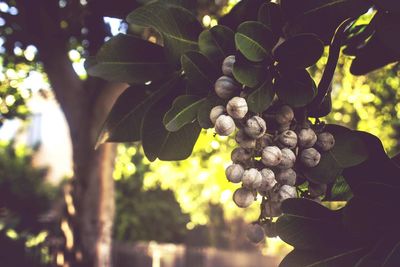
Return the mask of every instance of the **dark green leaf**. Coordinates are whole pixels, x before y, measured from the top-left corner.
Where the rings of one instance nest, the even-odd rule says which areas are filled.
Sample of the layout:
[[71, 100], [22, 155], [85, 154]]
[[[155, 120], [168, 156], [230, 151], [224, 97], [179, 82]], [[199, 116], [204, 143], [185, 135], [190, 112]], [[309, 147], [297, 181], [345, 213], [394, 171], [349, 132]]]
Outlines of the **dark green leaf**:
[[236, 80], [242, 84], [247, 86], [253, 88], [257, 86], [263, 82], [266, 78], [268, 74], [266, 66], [263, 64], [251, 62], [246, 59], [240, 54], [236, 56], [236, 60], [233, 67], [233, 75]]
[[171, 75], [173, 70], [167, 62], [163, 53], [163, 49], [159, 46], [133, 36], [120, 34], [112, 38], [102, 46], [97, 54], [95, 62], [91, 61], [91, 64], [88, 64], [88, 73], [93, 76], [100, 77], [106, 80], [131, 83], [139, 83], [143, 84], [149, 81], [156, 81]]
[[245, 21], [252, 21], [256, 20], [259, 8], [262, 4], [270, 1], [262, 0], [242, 0], [234, 6], [230, 12], [219, 20], [219, 24], [226, 26], [232, 29], [232, 30], [236, 30], [241, 23]]
[[235, 35], [235, 41], [237, 49], [245, 56], [248, 60], [256, 62], [260, 62], [264, 60], [271, 55], [271, 51], [277, 41], [277, 37], [273, 33], [270, 28], [259, 22], [253, 21], [248, 21], [239, 25], [239, 26]]
[[312, 101], [316, 94], [316, 86], [313, 80], [309, 74], [306, 70], [298, 69], [292, 69], [294, 70], [286, 71], [282, 72], [282, 75], [275, 80], [274, 87], [280, 100], [287, 104], [293, 107], [301, 107], [305, 106]]
[[[329, 44], [339, 24], [346, 19], [352, 17], [357, 17], [370, 9], [371, 4], [363, 0], [340, 0], [318, 1], [312, 0], [314, 1], [306, 1], [310, 3], [305, 9], [298, 9], [303, 11], [301, 12], [295, 12], [299, 15], [288, 17], [289, 22], [285, 27], [285, 31], [287, 35], [292, 36], [299, 33], [315, 33], [325, 44]], [[295, 1], [290, 0], [290, 5]], [[298, 1], [300, 6], [303, 2]], [[284, 2], [289, 2], [288, 0]]]
[[157, 3], [149, 4], [136, 9], [127, 16], [127, 21], [132, 24], [143, 27], [148, 27], [153, 28], [159, 32], [163, 37], [163, 41], [169, 60], [177, 66], [179, 66], [181, 55], [190, 50], [197, 50], [198, 48], [197, 40], [199, 35], [202, 30], [202, 27], [195, 17], [187, 10], [181, 7], [167, 4]]
[[364, 255], [366, 250], [363, 248], [353, 248], [349, 249], [341, 249], [321, 251], [317, 253], [313, 250], [305, 250], [295, 249], [286, 256], [278, 267], [336, 267], [340, 266], [347, 267], [354, 266], [355, 263]]
[[[310, 109], [308, 114], [310, 117], [317, 118], [325, 117], [325, 116], [329, 115], [332, 110], [332, 101], [331, 90], [328, 89], [328, 92], [321, 104], [317, 109]], [[309, 106], [313, 104], [311, 102], [311, 104]]]
[[272, 82], [272, 78], [267, 78], [264, 83], [257, 88], [252, 91], [247, 97], [247, 102], [249, 110], [256, 113], [261, 113], [265, 111], [272, 103], [275, 93]]
[[[350, 240], [347, 239], [347, 234], [339, 221], [330, 219], [332, 218], [320, 218], [310, 217], [306, 215], [294, 215], [286, 214], [278, 218], [276, 227], [279, 237], [285, 242], [299, 249], [312, 249], [316, 251], [322, 251], [328, 249], [332, 249], [336, 248], [338, 243], [343, 245], [343, 247], [352, 245]], [[346, 244], [343, 244], [345, 240]]]
[[199, 47], [201, 52], [205, 55], [219, 67], [221, 66], [224, 59], [230, 55], [234, 55], [236, 51], [235, 43], [234, 38], [234, 32], [230, 28], [220, 25], [218, 25], [202, 32], [199, 37]]
[[289, 215], [305, 217], [316, 219], [321, 219], [338, 220], [340, 215], [340, 214], [331, 210], [316, 202], [315, 201], [303, 198], [291, 198], [283, 201], [281, 208], [284, 214], [289, 214]]
[[330, 152], [341, 167], [345, 168], [357, 165], [367, 160], [369, 155], [367, 148], [366, 149], [367, 145], [357, 131], [353, 131], [345, 127], [338, 125], [331, 124], [326, 126], [325, 130], [329, 132], [334, 135], [335, 139], [335, 145]]
[[260, 8], [258, 12], [258, 21], [259, 21], [270, 28], [276, 36], [281, 36], [282, 34], [283, 20], [281, 9], [279, 4], [274, 3], [264, 3]]
[[284, 65], [289, 66], [292, 68], [306, 68], [315, 64], [319, 59], [322, 55], [324, 50], [324, 44], [316, 35], [312, 34], [300, 34], [289, 38], [281, 44], [274, 50], [274, 54], [275, 60]]
[[198, 110], [201, 105], [205, 99], [201, 99], [200, 97], [191, 95], [184, 95], [176, 98], [173, 103], [171, 109], [164, 115], [163, 122], [167, 130], [171, 132], [175, 132], [179, 130], [184, 126], [188, 124], [193, 123], [197, 116]]
[[346, 168], [343, 173], [344, 176], [351, 188], [356, 188], [358, 184], [366, 182], [376, 182], [383, 183], [394, 186], [400, 186], [400, 179], [399, 177], [400, 169], [387, 155], [380, 140], [375, 136], [365, 132], [357, 132], [359, 137], [364, 141], [369, 156], [367, 160], [362, 163], [349, 168]]
[[202, 54], [198, 52], [193, 51], [189, 51], [182, 56], [181, 61], [182, 67], [188, 80], [188, 85], [190, 89], [191, 94], [193, 94], [201, 96], [205, 96], [214, 88], [214, 84], [218, 77], [219, 72], [215, 69], [212, 63]]
[[163, 121], [163, 116], [171, 106], [174, 99], [177, 95], [175, 94], [169, 94], [151, 106], [144, 118], [141, 131], [143, 147], [146, 156], [151, 162], [158, 158], [161, 160], [173, 161], [185, 159], [190, 156], [201, 130], [197, 122], [191, 123], [186, 125], [176, 132], [170, 132], [166, 130]]
[[205, 101], [201, 104], [198, 110], [197, 119], [200, 126], [205, 129], [213, 128], [214, 126], [212, 123], [210, 119], [210, 113], [212, 108], [216, 106], [224, 104], [223, 103], [223, 101], [218, 97], [214, 95], [207, 97]]
[[143, 118], [146, 112], [152, 104], [171, 91], [177, 83], [177, 77], [175, 76], [160, 86], [157, 84], [153, 84], [148, 86], [144, 85], [134, 85], [124, 91], [114, 104], [103, 126], [98, 138], [97, 146], [105, 142], [130, 142], [139, 141], [141, 137], [140, 131]]
[[304, 168], [303, 172], [307, 179], [314, 183], [321, 184], [326, 184], [334, 182], [336, 178], [338, 178], [341, 173], [343, 169], [339, 164], [331, 152], [325, 152], [321, 154], [321, 158], [319, 163], [316, 167], [310, 168]]

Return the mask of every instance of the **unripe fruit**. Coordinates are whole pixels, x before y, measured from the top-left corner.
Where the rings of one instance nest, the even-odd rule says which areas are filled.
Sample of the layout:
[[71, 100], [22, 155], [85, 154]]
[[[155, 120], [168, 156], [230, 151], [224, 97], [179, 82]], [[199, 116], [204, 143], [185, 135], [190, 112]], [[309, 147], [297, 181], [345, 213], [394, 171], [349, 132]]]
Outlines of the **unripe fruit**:
[[248, 107], [247, 103], [245, 99], [241, 97], [233, 97], [227, 104], [227, 112], [232, 118], [236, 119], [240, 119], [244, 118], [248, 111]]
[[288, 169], [293, 167], [295, 163], [296, 159], [296, 157], [293, 151], [287, 148], [283, 148], [281, 151], [282, 155], [282, 157], [281, 161], [278, 166], [278, 168], [283, 169]]
[[294, 118], [294, 114], [293, 110], [290, 106], [284, 105], [278, 111], [275, 116], [275, 118], [278, 124], [283, 125], [287, 125], [291, 123]]
[[278, 147], [274, 146], [268, 146], [264, 148], [262, 152], [262, 163], [268, 167], [271, 167], [276, 166], [281, 162], [282, 158], [282, 153], [280, 149]]
[[316, 198], [322, 196], [326, 193], [327, 189], [327, 184], [321, 184], [309, 183], [308, 188], [309, 195], [313, 198]]
[[215, 107], [211, 109], [209, 118], [210, 118], [211, 121], [214, 126], [216, 122], [216, 120], [217, 120], [219, 116], [223, 115], [225, 111], [225, 107], [221, 105], [217, 106], [215, 106]]
[[228, 136], [233, 133], [236, 128], [234, 120], [229, 116], [225, 115], [220, 115], [217, 119], [215, 125], [215, 132], [220, 135], [223, 136]]
[[243, 175], [242, 180], [244, 186], [250, 189], [258, 189], [261, 185], [262, 181], [262, 177], [260, 172], [256, 169], [255, 168], [251, 168], [249, 169], [244, 171]]
[[288, 130], [280, 134], [278, 138], [279, 143], [284, 147], [287, 147], [292, 149], [296, 147], [297, 143], [297, 135], [294, 131]]
[[232, 74], [233, 66], [236, 60], [234, 55], [229, 55], [231, 56], [226, 57], [223, 62], [222, 66], [222, 70], [223, 74], [228, 76], [232, 76]]
[[281, 206], [281, 203], [279, 202], [268, 200], [265, 203], [263, 214], [266, 217], [277, 217], [281, 215], [282, 213], [280, 206]]
[[262, 178], [261, 186], [260, 186], [259, 190], [265, 192], [272, 189], [276, 184], [277, 182], [275, 179], [275, 175], [273, 171], [271, 169], [265, 168], [260, 171]]
[[334, 137], [331, 133], [327, 132], [323, 132], [323, 133], [318, 134], [316, 145], [319, 149], [323, 151], [327, 151], [331, 150], [334, 146], [335, 145], [335, 141]]
[[226, 168], [225, 173], [228, 180], [233, 183], [239, 183], [243, 180], [242, 179], [244, 172], [244, 168], [239, 164], [232, 164]]
[[256, 147], [256, 140], [251, 138], [247, 136], [243, 129], [242, 129], [238, 131], [235, 138], [236, 142], [240, 145], [240, 147], [247, 149], [252, 149]]
[[262, 227], [258, 224], [251, 224], [247, 226], [246, 231], [246, 235], [248, 239], [252, 242], [256, 244], [261, 242], [264, 239], [265, 235], [263, 227]]
[[255, 200], [255, 198], [253, 194], [249, 189], [242, 187], [236, 190], [233, 195], [233, 200], [238, 207], [242, 208], [246, 208], [250, 206]]
[[312, 148], [308, 148], [303, 150], [300, 155], [300, 161], [307, 167], [314, 167], [318, 165], [320, 161], [321, 157], [321, 155], [316, 149]]
[[276, 180], [281, 184], [283, 185], [287, 185], [294, 186], [296, 183], [296, 179], [297, 175], [295, 171], [294, 170], [290, 168], [290, 169], [281, 170], [276, 176]]
[[215, 86], [215, 91], [218, 96], [223, 99], [229, 99], [234, 96], [234, 95], [240, 91], [240, 86], [233, 78], [226, 76], [222, 76], [216, 81]]
[[309, 148], [313, 147], [317, 140], [317, 136], [314, 131], [310, 128], [304, 128], [306, 129], [301, 129], [299, 133], [298, 134], [298, 143], [299, 147], [304, 148]]
[[232, 162], [247, 165], [251, 158], [251, 153], [242, 148], [236, 148], [232, 151], [231, 156], [231, 158]]
[[256, 139], [261, 137], [265, 134], [266, 130], [266, 124], [264, 120], [260, 117], [258, 116], [254, 116], [252, 117], [246, 121], [245, 127], [244, 129], [247, 135], [252, 138]]

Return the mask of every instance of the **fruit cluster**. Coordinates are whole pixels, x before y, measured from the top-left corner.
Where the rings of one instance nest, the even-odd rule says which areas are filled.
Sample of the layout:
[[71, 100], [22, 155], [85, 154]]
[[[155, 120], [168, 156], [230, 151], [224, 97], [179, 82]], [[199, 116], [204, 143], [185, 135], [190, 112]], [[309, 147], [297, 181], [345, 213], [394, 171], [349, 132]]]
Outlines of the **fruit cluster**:
[[[223, 136], [230, 136], [236, 131], [235, 139], [238, 145], [231, 153], [232, 164], [226, 168], [226, 177], [230, 182], [243, 184], [233, 193], [233, 200], [238, 207], [247, 208], [256, 200], [259, 194], [262, 198], [260, 222], [270, 221], [265, 218], [281, 216], [281, 204], [285, 199], [297, 197], [297, 181], [301, 174], [298, 170], [304, 168], [313, 168], [319, 164], [321, 157], [321, 152], [326, 152], [333, 148], [335, 141], [333, 135], [312, 124], [305, 118], [301, 121], [295, 119], [295, 112], [289, 105], [279, 104], [273, 114], [267, 112], [256, 114], [249, 111], [244, 87], [233, 78], [232, 71], [236, 56], [229, 56], [224, 61], [222, 67], [223, 76], [218, 79], [215, 84], [215, 93], [222, 99], [226, 101], [226, 106], [221, 105], [213, 107], [210, 113], [210, 119], [214, 125], [216, 134]], [[308, 194], [315, 199], [325, 193], [326, 186], [309, 183]], [[252, 224], [248, 230], [249, 239], [257, 243], [261, 235], [259, 224]], [[270, 128], [266, 123], [271, 121], [275, 126]]]

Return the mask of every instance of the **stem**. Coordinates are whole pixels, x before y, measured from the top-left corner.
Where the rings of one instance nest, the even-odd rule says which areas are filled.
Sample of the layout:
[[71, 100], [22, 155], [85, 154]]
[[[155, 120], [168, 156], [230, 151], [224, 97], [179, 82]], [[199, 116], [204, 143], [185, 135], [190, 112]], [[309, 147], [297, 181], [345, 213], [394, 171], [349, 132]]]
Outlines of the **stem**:
[[320, 107], [329, 91], [331, 88], [331, 84], [338, 61], [340, 53], [340, 49], [342, 45], [344, 36], [346, 32], [349, 28], [354, 22], [356, 18], [349, 18], [341, 23], [337, 29], [331, 42], [329, 49], [329, 53], [328, 60], [318, 87], [317, 95], [309, 106], [316, 110]]

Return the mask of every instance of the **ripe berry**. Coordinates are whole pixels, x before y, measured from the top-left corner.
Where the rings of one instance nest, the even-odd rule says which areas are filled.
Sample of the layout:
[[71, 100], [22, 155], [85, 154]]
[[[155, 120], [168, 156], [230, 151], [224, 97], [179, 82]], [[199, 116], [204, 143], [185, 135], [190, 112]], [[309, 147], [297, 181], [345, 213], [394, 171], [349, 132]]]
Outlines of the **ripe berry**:
[[247, 103], [245, 99], [241, 97], [233, 97], [227, 104], [227, 112], [232, 118], [236, 119], [240, 119], [244, 118], [248, 111], [248, 107]]
[[276, 166], [281, 162], [282, 158], [282, 153], [280, 149], [278, 147], [274, 146], [268, 146], [264, 148], [262, 152], [262, 162], [265, 166], [270, 167]]
[[226, 168], [225, 173], [228, 180], [233, 183], [240, 183], [242, 180], [244, 169], [240, 164], [232, 164]]
[[258, 224], [251, 224], [247, 226], [246, 233], [247, 238], [252, 242], [256, 244], [261, 242], [264, 239], [265, 235], [263, 227], [262, 227]]
[[327, 132], [323, 132], [323, 133], [318, 134], [316, 145], [321, 151], [327, 151], [331, 150], [334, 146], [335, 145], [335, 141], [334, 137], [331, 133]]
[[289, 106], [285, 105], [281, 107], [276, 114], [275, 117], [276, 120], [279, 125], [290, 125], [290, 124], [294, 118], [294, 114], [293, 109]]
[[275, 180], [275, 176], [274, 172], [270, 169], [269, 168], [265, 168], [260, 171], [262, 178], [261, 187], [260, 185], [259, 191], [265, 192], [270, 190], [276, 185], [277, 181]]
[[242, 180], [244, 186], [250, 189], [258, 189], [261, 185], [262, 181], [262, 177], [260, 172], [256, 169], [255, 168], [251, 168], [249, 169], [244, 171], [243, 175]]
[[297, 135], [294, 131], [288, 130], [285, 131], [279, 135], [278, 140], [280, 144], [284, 147], [287, 147], [291, 149], [295, 148], [297, 144]]
[[276, 175], [276, 179], [279, 183], [283, 185], [287, 185], [294, 186], [296, 183], [297, 174], [296, 173], [293, 169], [289, 168], [289, 169], [282, 170]]
[[253, 194], [249, 189], [242, 187], [236, 190], [233, 195], [233, 200], [238, 207], [242, 208], [246, 208], [250, 206], [255, 200], [255, 198]]
[[309, 148], [313, 147], [317, 140], [317, 137], [314, 131], [310, 128], [304, 128], [306, 129], [301, 129], [298, 135], [298, 143], [299, 147], [304, 148]]
[[227, 76], [222, 76], [216, 81], [215, 86], [215, 91], [218, 96], [223, 99], [229, 99], [239, 92], [241, 88], [239, 84], [232, 78]]
[[229, 55], [231, 56], [226, 57], [223, 62], [222, 66], [222, 70], [223, 74], [228, 76], [232, 76], [233, 64], [234, 66], [235, 60], [235, 56], [233, 55]]
[[240, 147], [247, 149], [252, 149], [256, 147], [256, 140], [251, 138], [245, 133], [243, 129], [240, 129], [237, 133], [235, 139], [237, 143], [238, 143]]
[[232, 162], [241, 164], [246, 165], [248, 164], [251, 158], [251, 153], [242, 148], [236, 148], [232, 151], [231, 156], [231, 158]]
[[228, 136], [233, 133], [236, 128], [234, 120], [229, 116], [225, 115], [220, 115], [217, 119], [215, 125], [215, 132], [220, 135], [223, 136]]
[[217, 120], [219, 116], [223, 115], [225, 112], [225, 107], [221, 105], [217, 106], [215, 106], [215, 107], [211, 109], [209, 118], [214, 126]]
[[293, 151], [287, 148], [283, 148], [281, 151], [282, 155], [282, 157], [281, 161], [278, 166], [278, 168], [283, 169], [288, 169], [293, 167], [295, 163], [296, 159], [296, 157]]
[[264, 120], [260, 117], [258, 116], [254, 116], [249, 119], [246, 122], [244, 129], [247, 135], [252, 138], [256, 139], [261, 137], [265, 134], [266, 130], [266, 124]]
[[307, 167], [314, 167], [318, 165], [320, 161], [321, 157], [321, 155], [316, 149], [312, 148], [307, 148], [309, 149], [303, 149], [305, 150], [301, 151], [300, 157], [300, 161]]

